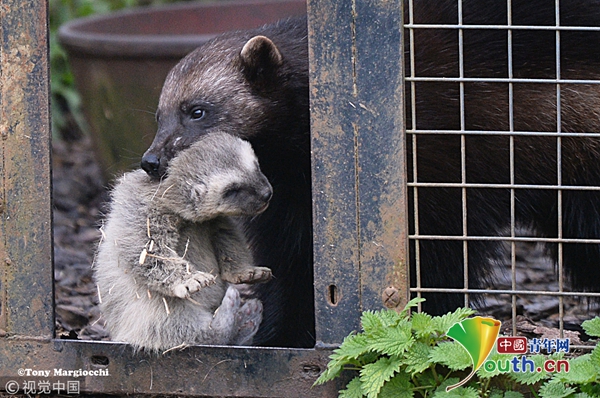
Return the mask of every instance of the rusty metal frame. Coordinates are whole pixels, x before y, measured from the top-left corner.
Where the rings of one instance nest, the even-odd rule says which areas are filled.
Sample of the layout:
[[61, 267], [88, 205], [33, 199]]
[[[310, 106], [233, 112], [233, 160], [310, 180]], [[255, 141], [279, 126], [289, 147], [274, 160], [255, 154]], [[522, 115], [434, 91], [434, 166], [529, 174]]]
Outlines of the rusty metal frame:
[[407, 279], [406, 191], [404, 151], [405, 139], [403, 132], [404, 114], [402, 23], [402, 2], [352, 1], [309, 1], [309, 10], [311, 77], [311, 97], [314, 218], [315, 287], [317, 345], [334, 345], [351, 331], [357, 329], [360, 311], [381, 308], [383, 290], [387, 287], [400, 292], [392, 307], [408, 298]]
[[326, 365], [332, 348], [339, 344], [344, 336], [357, 328], [361, 310], [381, 308], [384, 288], [396, 292], [387, 302], [392, 307], [402, 302], [408, 291], [406, 273], [407, 239], [403, 120], [402, 1], [377, 2], [369, 0], [338, 1], [334, 0], [308, 1], [313, 148], [315, 283], [316, 294], [317, 348], [307, 349], [197, 346], [159, 356], [136, 353], [126, 344], [55, 339], [54, 328], [50, 146], [49, 79], [47, 1], [0, 0], [0, 175], [2, 182], [0, 193], [0, 381], [23, 379], [20, 369], [47, 370], [104, 370], [110, 377], [80, 377], [82, 393], [143, 394], [175, 394], [179, 396], [335, 397], [344, 380], [312, 388], [312, 384]]

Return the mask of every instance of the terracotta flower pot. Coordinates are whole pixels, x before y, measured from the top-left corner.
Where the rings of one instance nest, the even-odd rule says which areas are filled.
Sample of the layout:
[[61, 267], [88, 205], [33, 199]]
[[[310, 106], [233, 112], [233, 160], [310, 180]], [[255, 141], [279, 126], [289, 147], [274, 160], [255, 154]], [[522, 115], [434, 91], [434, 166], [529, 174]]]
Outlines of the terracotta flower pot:
[[90, 125], [98, 155], [107, 177], [138, 166], [141, 156], [151, 143], [156, 129], [154, 116], [161, 88], [168, 71], [185, 55], [215, 35], [230, 30], [254, 28], [287, 16], [300, 15], [306, 12], [305, 1], [268, 1], [205, 3], [188, 3], [152, 8], [143, 8], [74, 20], [61, 27], [59, 34], [60, 41], [67, 51], [75, 78], [75, 82], [82, 99], [84, 113]]

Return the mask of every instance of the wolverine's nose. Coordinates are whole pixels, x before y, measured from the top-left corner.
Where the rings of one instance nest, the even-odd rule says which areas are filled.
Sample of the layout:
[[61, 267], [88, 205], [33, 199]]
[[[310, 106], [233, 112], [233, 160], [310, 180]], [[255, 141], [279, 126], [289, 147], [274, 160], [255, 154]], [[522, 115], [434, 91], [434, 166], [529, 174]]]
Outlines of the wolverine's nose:
[[147, 154], [142, 157], [141, 168], [149, 175], [156, 178], [160, 177], [159, 169], [160, 165], [160, 159], [154, 154]]

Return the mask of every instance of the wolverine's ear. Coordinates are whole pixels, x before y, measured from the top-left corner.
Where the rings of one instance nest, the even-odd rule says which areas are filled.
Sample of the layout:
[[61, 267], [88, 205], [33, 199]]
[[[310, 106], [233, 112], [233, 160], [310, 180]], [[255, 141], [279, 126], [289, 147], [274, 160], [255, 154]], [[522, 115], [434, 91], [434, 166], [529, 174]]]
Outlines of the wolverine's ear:
[[249, 80], [254, 80], [270, 73], [278, 67], [282, 65], [283, 61], [282, 55], [274, 43], [268, 38], [264, 36], [255, 36], [248, 41], [241, 50], [240, 56], [246, 75]]

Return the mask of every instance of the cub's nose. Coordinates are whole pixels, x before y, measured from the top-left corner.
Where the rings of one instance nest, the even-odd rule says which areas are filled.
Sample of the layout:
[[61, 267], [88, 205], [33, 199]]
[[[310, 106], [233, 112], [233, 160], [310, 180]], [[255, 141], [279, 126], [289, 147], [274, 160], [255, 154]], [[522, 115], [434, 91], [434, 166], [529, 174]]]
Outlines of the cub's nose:
[[260, 196], [262, 201], [266, 203], [268, 203], [272, 197], [273, 191], [272, 193], [272, 188], [269, 186], [265, 187], [267, 188], [262, 189], [259, 193]]
[[160, 159], [154, 154], [147, 154], [142, 157], [141, 164], [141, 168], [149, 175], [155, 178], [160, 177], [159, 169], [160, 165]]

